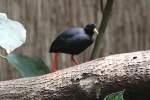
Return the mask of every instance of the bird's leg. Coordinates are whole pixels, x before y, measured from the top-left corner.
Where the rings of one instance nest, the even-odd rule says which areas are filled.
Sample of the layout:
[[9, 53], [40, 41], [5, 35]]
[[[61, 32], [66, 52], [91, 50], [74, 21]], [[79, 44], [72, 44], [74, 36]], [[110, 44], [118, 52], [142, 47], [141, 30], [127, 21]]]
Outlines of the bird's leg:
[[71, 55], [71, 60], [73, 64], [78, 65], [79, 63], [74, 57], [74, 55]]
[[53, 62], [52, 66], [51, 71], [54, 72], [58, 70], [58, 66], [57, 68], [58, 64], [58, 58], [59, 54], [57, 53], [52, 53], [55, 55], [52, 55]]

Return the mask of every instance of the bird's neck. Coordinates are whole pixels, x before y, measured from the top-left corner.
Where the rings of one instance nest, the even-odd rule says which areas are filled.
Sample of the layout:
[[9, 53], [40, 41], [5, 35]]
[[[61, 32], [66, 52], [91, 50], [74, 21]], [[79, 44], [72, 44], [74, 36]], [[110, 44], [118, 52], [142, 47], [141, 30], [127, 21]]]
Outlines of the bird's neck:
[[90, 30], [86, 28], [84, 28], [85, 31], [87, 35], [90, 35], [88, 36], [92, 38], [94, 33], [93, 34], [93, 30]]

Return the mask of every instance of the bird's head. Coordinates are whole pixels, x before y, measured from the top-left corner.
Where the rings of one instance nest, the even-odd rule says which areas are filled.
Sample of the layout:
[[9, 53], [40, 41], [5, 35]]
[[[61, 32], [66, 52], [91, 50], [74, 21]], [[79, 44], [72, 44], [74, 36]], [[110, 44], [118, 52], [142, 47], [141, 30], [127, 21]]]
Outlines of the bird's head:
[[96, 28], [96, 25], [92, 23], [93, 24], [87, 24], [84, 28], [87, 34], [91, 35], [92, 36], [95, 32], [98, 36], [98, 32]]

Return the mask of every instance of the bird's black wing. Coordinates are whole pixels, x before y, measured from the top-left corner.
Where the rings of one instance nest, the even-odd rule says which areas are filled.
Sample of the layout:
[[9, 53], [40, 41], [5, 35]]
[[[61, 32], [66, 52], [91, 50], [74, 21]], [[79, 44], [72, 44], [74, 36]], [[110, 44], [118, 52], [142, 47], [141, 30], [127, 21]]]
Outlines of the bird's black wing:
[[[82, 47], [84, 50], [84, 48], [91, 44], [91, 40], [90, 42], [89, 39], [85, 33], [84, 35], [85, 31], [81, 28], [72, 28], [68, 30], [59, 35], [54, 41], [51, 46], [50, 51], [51, 52], [57, 52], [72, 53], [77, 53], [77, 51], [80, 51], [79, 52], [83, 50], [80, 50]], [[79, 50], [73, 49], [74, 48], [78, 48], [76, 49], [80, 49]]]
[[[60, 48], [64, 45], [62, 44], [66, 44], [66, 41], [71, 40], [69, 39], [73, 37], [79, 32], [75, 31], [79, 29], [80, 28], [73, 29], [75, 28], [71, 28], [67, 30], [60, 34], [53, 42], [50, 48], [50, 52], [53, 51], [51, 52], [56, 51], [57, 48], [57, 51], [59, 47]], [[82, 30], [81, 28], [80, 30]]]

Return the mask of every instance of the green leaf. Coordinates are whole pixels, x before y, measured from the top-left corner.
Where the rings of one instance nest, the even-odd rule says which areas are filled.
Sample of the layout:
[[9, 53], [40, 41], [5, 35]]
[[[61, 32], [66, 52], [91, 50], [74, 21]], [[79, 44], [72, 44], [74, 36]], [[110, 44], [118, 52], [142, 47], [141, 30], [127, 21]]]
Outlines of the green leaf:
[[10, 53], [15, 49], [20, 46], [25, 42], [26, 38], [26, 31], [23, 25], [20, 23], [16, 21], [14, 21], [10, 19], [8, 19], [6, 14], [4, 13], [0, 13], [0, 46], [5, 49], [8, 54]]
[[123, 97], [124, 91], [118, 91], [120, 92], [113, 93], [109, 95], [108, 95], [103, 99], [106, 100], [124, 100]]
[[38, 58], [30, 58], [24, 55], [18, 54], [11, 54], [5, 57], [7, 58], [7, 59], [10, 64], [20, 72], [23, 77], [37, 76], [40, 75], [46, 74], [50, 72], [49, 68], [47, 66], [43, 61], [42, 59]]

